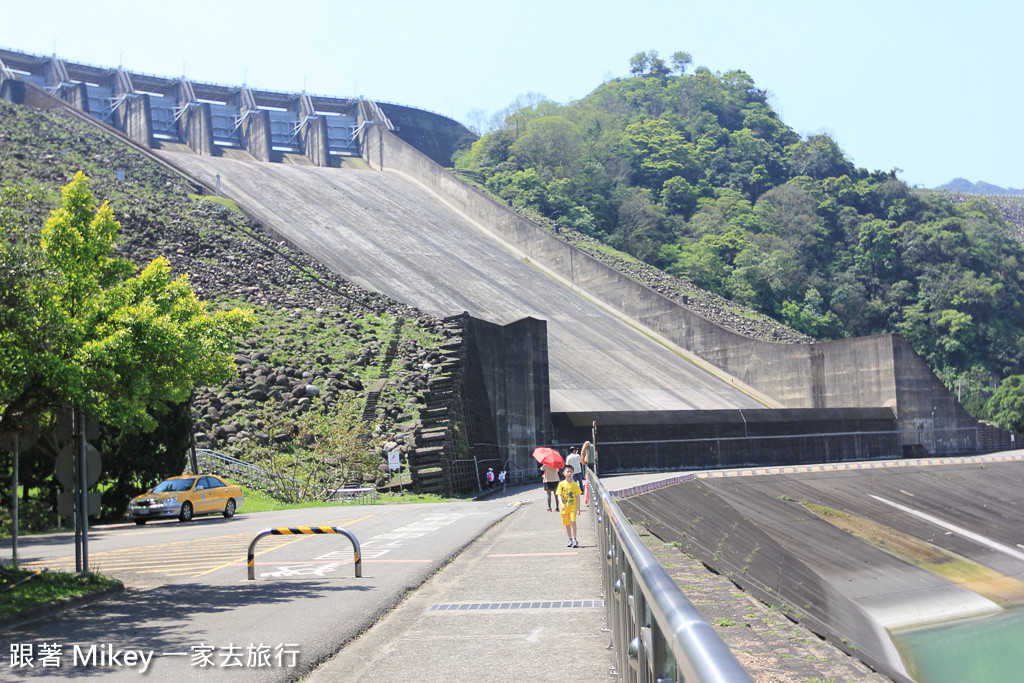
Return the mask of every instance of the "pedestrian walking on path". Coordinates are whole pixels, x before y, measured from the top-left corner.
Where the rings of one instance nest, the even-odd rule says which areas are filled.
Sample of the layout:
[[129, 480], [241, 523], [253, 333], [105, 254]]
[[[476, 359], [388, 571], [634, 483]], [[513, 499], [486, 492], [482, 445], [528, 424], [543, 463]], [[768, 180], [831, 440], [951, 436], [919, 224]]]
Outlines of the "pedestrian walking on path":
[[567, 547], [578, 548], [576, 519], [579, 507], [579, 501], [582, 495], [580, 487], [574, 480], [574, 469], [567, 464], [563, 471], [565, 479], [559, 483], [556, 492], [556, 499], [560, 498], [562, 505], [561, 513], [562, 523], [566, 530], [569, 542]]
[[556, 492], [559, 485], [559, 474], [557, 468], [546, 465], [542, 465], [542, 479], [545, 490], [547, 494], [548, 511], [552, 511], [552, 496], [554, 495], [555, 506], [554, 510], [559, 512], [559, 500]]
[[574, 472], [574, 479], [578, 484], [582, 485], [581, 475], [582, 477], [581, 456], [578, 447], [573, 446], [565, 459], [565, 464], [572, 467]]

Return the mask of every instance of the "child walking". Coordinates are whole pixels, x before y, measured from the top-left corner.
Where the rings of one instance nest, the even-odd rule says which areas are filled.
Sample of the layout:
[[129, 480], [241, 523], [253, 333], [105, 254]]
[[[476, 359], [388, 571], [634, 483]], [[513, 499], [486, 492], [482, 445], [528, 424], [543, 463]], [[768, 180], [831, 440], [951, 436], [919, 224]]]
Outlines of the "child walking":
[[580, 486], [573, 480], [574, 468], [567, 465], [563, 471], [565, 479], [559, 483], [556, 492], [556, 497], [562, 501], [561, 510], [562, 524], [565, 526], [569, 541], [567, 547], [575, 548], [579, 545], [576, 537], [577, 529], [576, 518], [579, 507], [579, 501], [582, 494]]

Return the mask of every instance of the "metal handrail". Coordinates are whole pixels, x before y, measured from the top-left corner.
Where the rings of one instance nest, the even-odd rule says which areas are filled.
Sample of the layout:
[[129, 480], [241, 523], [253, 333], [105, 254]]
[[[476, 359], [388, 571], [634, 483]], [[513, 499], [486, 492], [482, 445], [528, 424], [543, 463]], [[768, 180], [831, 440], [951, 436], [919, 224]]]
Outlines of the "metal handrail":
[[223, 469], [229, 472], [229, 476], [236, 479], [240, 482], [255, 488], [271, 489], [282, 486], [289, 482], [307, 487], [308, 483], [290, 476], [280, 474], [243, 461], [235, 457], [216, 451], [208, 449], [196, 449], [197, 458], [206, 461], [206, 467], [216, 470], [220, 468], [214, 463], [219, 462]]
[[592, 469], [587, 468], [588, 483], [596, 509], [594, 517], [601, 557], [607, 621], [615, 653], [619, 680], [639, 683], [677, 681], [689, 683], [751, 683], [751, 679], [730, 650], [659, 563], [637, 534]]

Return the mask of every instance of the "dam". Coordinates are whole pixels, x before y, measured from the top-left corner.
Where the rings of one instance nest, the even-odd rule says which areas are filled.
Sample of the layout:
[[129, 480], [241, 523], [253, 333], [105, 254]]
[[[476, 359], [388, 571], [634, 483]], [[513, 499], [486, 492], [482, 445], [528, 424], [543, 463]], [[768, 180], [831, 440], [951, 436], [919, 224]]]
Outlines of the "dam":
[[0, 50], [0, 96], [43, 108], [66, 107], [110, 128], [195, 182], [202, 192], [226, 194], [276, 237], [309, 254], [351, 281], [438, 316], [470, 315], [475, 371], [486, 386], [485, 411], [496, 426], [483, 425], [479, 441], [493, 443], [514, 469], [529, 469], [532, 445], [580, 443], [601, 423], [602, 456], [612, 469], [674, 469], [684, 462], [714, 467], [978, 451], [989, 433], [972, 418], [903, 339], [893, 334], [804, 345], [767, 342], [727, 329], [610, 267], [454, 176], [441, 165], [468, 134], [461, 124], [427, 112], [360, 99], [282, 93], [151, 76]]
[[[931, 454], [991, 450], [982, 433], [905, 342], [892, 336], [803, 345], [769, 344], [724, 330], [598, 262], [459, 181], [437, 163], [443, 144], [423, 144], [428, 154], [400, 136], [385, 108], [361, 101], [343, 104], [252, 92], [256, 111], [288, 110], [292, 138], [270, 128], [265, 160], [249, 134], [220, 125], [227, 121], [228, 93], [196, 83], [189, 88], [133, 79], [136, 98], [123, 98], [119, 106], [153, 97], [180, 98], [197, 111], [156, 127], [139, 103], [133, 116], [110, 114], [103, 122], [194, 181], [201, 191], [227, 194], [269, 231], [353, 281], [439, 316], [468, 315], [507, 331], [508, 353], [480, 347], [490, 410], [504, 420], [496, 437], [512, 465], [527, 470], [532, 444], [579, 442], [600, 424], [602, 466], [608, 470], [751, 467], [749, 476], [698, 478], [627, 499], [640, 517], [767, 601], [791, 603], [820, 634], [857, 644], [855, 653], [900, 676], [898, 657], [884, 632], [963, 616], [991, 614], [1018, 597], [1019, 560], [905, 512], [911, 508], [1009, 548], [1018, 547], [1020, 463], [927, 469]], [[977, 586], [949, 580], [887, 553], [813, 512], [814, 507], [857, 517], [970, 559], [995, 573], [974, 583], [1000, 584], [998, 594], [986, 597]], [[41, 94], [23, 86], [21, 96], [40, 107], [66, 106], [79, 94], [96, 94], [67, 67], [68, 86]], [[898, 476], [885, 465], [904, 454], [916, 457]], [[3, 77], [4, 93], [14, 99], [20, 74]], [[222, 123], [203, 125], [204, 104]], [[405, 133], [425, 134], [429, 127], [406, 123]], [[109, 97], [90, 100], [111, 105], [122, 95], [111, 89]], [[497, 374], [518, 385], [499, 392]], [[781, 471], [804, 462], [805, 471]]]
[[317, 255], [329, 267], [357, 283], [440, 317], [466, 312], [503, 325], [528, 316], [547, 321], [551, 411], [558, 412], [635, 410], [644, 411], [778, 407], [754, 390], [737, 388], [735, 378], [688, 358], [684, 351], [647, 333], [516, 250], [513, 246], [476, 226], [402, 174], [279, 164], [261, 164], [189, 153], [159, 152], [163, 159], [194, 177], [220, 178], [222, 191], [305, 252]]

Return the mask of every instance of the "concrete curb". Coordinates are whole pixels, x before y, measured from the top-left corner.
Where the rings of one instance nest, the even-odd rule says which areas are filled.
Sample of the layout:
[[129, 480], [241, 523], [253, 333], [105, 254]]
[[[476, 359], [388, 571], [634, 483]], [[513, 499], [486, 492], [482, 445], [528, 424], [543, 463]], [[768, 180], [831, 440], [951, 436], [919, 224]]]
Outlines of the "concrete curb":
[[12, 630], [16, 628], [59, 615], [98, 602], [111, 596], [123, 593], [125, 589], [124, 583], [118, 580], [116, 585], [74, 597], [64, 598], [30, 609], [0, 619], [0, 633]]

